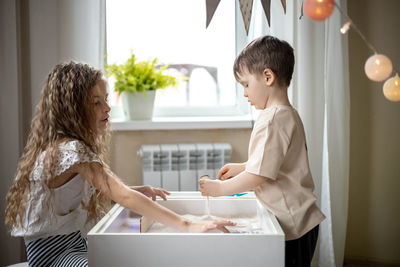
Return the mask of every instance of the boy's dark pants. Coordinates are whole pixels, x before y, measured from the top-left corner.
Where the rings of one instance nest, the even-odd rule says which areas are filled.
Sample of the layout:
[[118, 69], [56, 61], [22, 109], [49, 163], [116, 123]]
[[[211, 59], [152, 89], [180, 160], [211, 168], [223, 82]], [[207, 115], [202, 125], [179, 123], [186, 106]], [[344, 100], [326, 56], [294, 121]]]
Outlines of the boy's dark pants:
[[287, 241], [285, 243], [285, 266], [292, 266], [301, 267], [310, 266], [311, 262], [315, 249], [318, 238], [319, 225], [318, 225], [298, 239]]

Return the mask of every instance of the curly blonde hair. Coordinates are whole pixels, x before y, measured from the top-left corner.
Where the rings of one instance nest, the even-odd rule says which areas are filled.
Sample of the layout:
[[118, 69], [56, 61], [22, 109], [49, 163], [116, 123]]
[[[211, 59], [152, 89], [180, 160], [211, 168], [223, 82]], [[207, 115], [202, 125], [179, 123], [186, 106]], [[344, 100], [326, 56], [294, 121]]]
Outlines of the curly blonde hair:
[[[107, 154], [110, 133], [109, 129], [102, 133], [90, 128], [90, 119], [93, 113], [87, 103], [91, 103], [91, 89], [99, 82], [103, 80], [103, 72], [86, 64], [71, 62], [56, 65], [48, 75], [44, 86], [41, 92], [41, 99], [36, 108], [35, 114], [31, 123], [31, 128], [25, 148], [19, 161], [14, 181], [7, 195], [7, 203], [5, 221], [11, 228], [18, 227], [23, 227], [23, 221], [28, 193], [30, 192], [30, 176], [36, 161], [43, 151], [46, 151], [44, 162], [44, 168], [50, 171], [50, 177], [40, 183], [48, 190], [49, 180], [54, 177], [55, 163], [53, 159], [57, 158], [59, 151], [58, 147], [61, 141], [70, 140], [80, 140], [86, 147], [99, 156], [100, 161], [104, 168], [109, 169], [105, 159]], [[105, 213], [109, 209], [111, 202], [107, 197], [96, 189], [87, 206], [88, 214], [87, 222], [95, 220]], [[42, 207], [49, 206], [49, 195], [43, 200]]]

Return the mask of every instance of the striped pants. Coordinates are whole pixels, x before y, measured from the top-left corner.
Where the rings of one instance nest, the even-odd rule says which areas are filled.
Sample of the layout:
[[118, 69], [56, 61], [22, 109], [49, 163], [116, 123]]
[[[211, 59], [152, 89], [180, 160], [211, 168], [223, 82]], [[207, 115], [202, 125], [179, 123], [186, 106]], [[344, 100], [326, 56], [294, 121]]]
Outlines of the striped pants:
[[49, 266], [53, 267], [58, 266], [88, 267], [87, 245], [86, 240], [79, 231], [73, 233], [64, 235], [57, 235], [44, 238], [29, 242], [26, 245], [27, 256], [29, 265], [33, 267]]

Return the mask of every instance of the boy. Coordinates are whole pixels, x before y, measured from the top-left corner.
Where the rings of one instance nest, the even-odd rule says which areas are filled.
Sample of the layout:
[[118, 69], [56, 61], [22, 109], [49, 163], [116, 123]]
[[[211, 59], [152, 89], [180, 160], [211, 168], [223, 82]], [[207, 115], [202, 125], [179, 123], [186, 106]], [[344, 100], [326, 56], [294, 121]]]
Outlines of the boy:
[[304, 129], [302, 122], [296, 110], [291, 106], [287, 94], [287, 90], [293, 74], [294, 62], [293, 48], [286, 42], [271, 36], [263, 36], [251, 42], [236, 58], [233, 69], [236, 80], [244, 86], [244, 95], [256, 109], [262, 110], [254, 125], [249, 144], [248, 161], [240, 164], [227, 164], [217, 173], [220, 180], [200, 179], [199, 184], [202, 195], [219, 196], [234, 194], [250, 190], [254, 190], [258, 200], [276, 216], [285, 234], [285, 266], [310, 266], [317, 240], [319, 224], [325, 217], [316, 205], [316, 198], [313, 193], [314, 185], [309, 167]]

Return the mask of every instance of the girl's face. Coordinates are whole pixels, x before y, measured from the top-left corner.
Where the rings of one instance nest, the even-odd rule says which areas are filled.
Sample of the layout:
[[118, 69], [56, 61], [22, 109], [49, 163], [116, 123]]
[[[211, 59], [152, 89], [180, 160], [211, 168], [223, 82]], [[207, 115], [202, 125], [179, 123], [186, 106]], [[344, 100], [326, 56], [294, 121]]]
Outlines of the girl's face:
[[92, 129], [98, 132], [103, 132], [107, 127], [109, 120], [109, 116], [110, 108], [107, 102], [108, 94], [106, 88], [106, 83], [104, 80], [100, 80], [91, 90], [91, 95], [90, 99], [91, 109], [90, 113], [91, 113], [90, 125]]
[[244, 95], [252, 105], [257, 109], [265, 109], [268, 98], [268, 89], [265, 81], [263, 75], [250, 74], [247, 69], [244, 69], [242, 73], [238, 75], [239, 79], [239, 83], [244, 87]]

